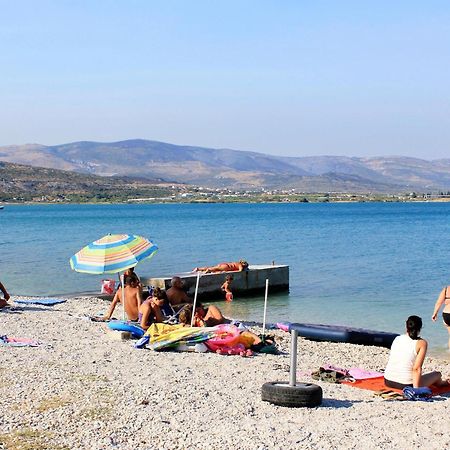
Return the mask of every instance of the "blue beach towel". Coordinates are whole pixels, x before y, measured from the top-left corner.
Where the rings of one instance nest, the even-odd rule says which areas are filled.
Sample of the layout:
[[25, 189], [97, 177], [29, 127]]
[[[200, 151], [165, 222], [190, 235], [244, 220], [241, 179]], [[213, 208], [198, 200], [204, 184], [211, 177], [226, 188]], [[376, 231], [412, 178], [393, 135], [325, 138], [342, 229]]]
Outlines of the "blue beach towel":
[[21, 304], [34, 304], [47, 306], [51, 306], [62, 303], [66, 302], [67, 301], [63, 299], [51, 298], [38, 298], [36, 299], [20, 299], [14, 300], [14, 303]]

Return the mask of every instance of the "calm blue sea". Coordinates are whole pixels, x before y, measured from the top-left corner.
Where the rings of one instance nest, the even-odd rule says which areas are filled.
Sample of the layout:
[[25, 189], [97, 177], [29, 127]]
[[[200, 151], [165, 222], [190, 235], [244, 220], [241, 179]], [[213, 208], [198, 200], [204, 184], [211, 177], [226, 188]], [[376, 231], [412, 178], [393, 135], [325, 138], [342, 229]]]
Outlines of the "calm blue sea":
[[[402, 333], [404, 321], [409, 314], [418, 314], [424, 318], [423, 335], [429, 338], [435, 351], [445, 350], [447, 334], [441, 322], [433, 324], [430, 319], [434, 303], [441, 287], [450, 283], [449, 269], [450, 251], [449, 229], [450, 219], [450, 203], [363, 203], [359, 204], [211, 204], [147, 205], [42, 205], [7, 206], [0, 213], [0, 278], [13, 294], [51, 295], [99, 289], [101, 277], [75, 273], [70, 268], [68, 259], [84, 245], [108, 233], [140, 234], [154, 240], [161, 249], [154, 258], [138, 266], [137, 272], [142, 275], [157, 275], [190, 270], [194, 266], [244, 258], [253, 263], [283, 263], [290, 265], [290, 293], [270, 296], [268, 321], [295, 321], [354, 325]], [[261, 297], [242, 300], [237, 299], [231, 304], [219, 304], [228, 315], [245, 319], [262, 320], [263, 306]]]

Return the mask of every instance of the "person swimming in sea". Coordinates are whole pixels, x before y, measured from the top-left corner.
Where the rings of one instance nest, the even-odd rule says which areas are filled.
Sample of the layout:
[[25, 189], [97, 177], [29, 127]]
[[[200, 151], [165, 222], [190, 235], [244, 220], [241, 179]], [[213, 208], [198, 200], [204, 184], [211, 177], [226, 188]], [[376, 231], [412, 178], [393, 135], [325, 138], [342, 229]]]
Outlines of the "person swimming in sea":
[[220, 263], [214, 266], [206, 267], [195, 267], [192, 272], [214, 273], [221, 272], [239, 272], [243, 271], [248, 270], [249, 265], [247, 261], [242, 259], [237, 262], [226, 262]]

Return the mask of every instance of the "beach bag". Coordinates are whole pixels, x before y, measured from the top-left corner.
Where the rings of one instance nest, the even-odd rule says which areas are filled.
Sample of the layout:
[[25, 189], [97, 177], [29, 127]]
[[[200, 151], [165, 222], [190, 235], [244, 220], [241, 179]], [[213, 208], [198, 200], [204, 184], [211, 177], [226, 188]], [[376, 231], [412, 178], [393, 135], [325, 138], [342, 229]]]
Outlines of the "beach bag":
[[115, 280], [107, 279], [103, 279], [101, 282], [101, 294], [104, 294], [111, 295], [114, 293], [115, 285]]
[[340, 383], [346, 380], [347, 376], [339, 370], [335, 370], [322, 367], [318, 368], [320, 369], [311, 374], [311, 377], [316, 380], [325, 382], [334, 383]]

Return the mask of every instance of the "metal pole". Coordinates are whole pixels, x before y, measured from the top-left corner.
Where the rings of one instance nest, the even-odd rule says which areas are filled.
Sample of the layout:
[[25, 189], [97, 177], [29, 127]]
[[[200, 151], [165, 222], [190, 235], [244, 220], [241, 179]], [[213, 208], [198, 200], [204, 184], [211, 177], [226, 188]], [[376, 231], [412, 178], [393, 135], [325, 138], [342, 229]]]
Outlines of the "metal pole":
[[269, 279], [266, 279], [265, 296], [264, 308], [263, 321], [263, 338], [265, 337], [266, 321], [267, 303], [268, 299], [268, 295]]
[[291, 330], [291, 340], [290, 363], [290, 379], [289, 384], [290, 386], [294, 386], [296, 385], [296, 381], [297, 359], [297, 349], [298, 331], [294, 330]]
[[125, 276], [123, 273], [121, 276], [121, 297], [123, 313], [122, 314], [122, 320], [125, 321], [125, 281]]
[[200, 276], [200, 272], [197, 272], [197, 277], [195, 291], [193, 303], [193, 307], [191, 321], [191, 327], [193, 327], [194, 322], [195, 314], [197, 299], [198, 291]]

